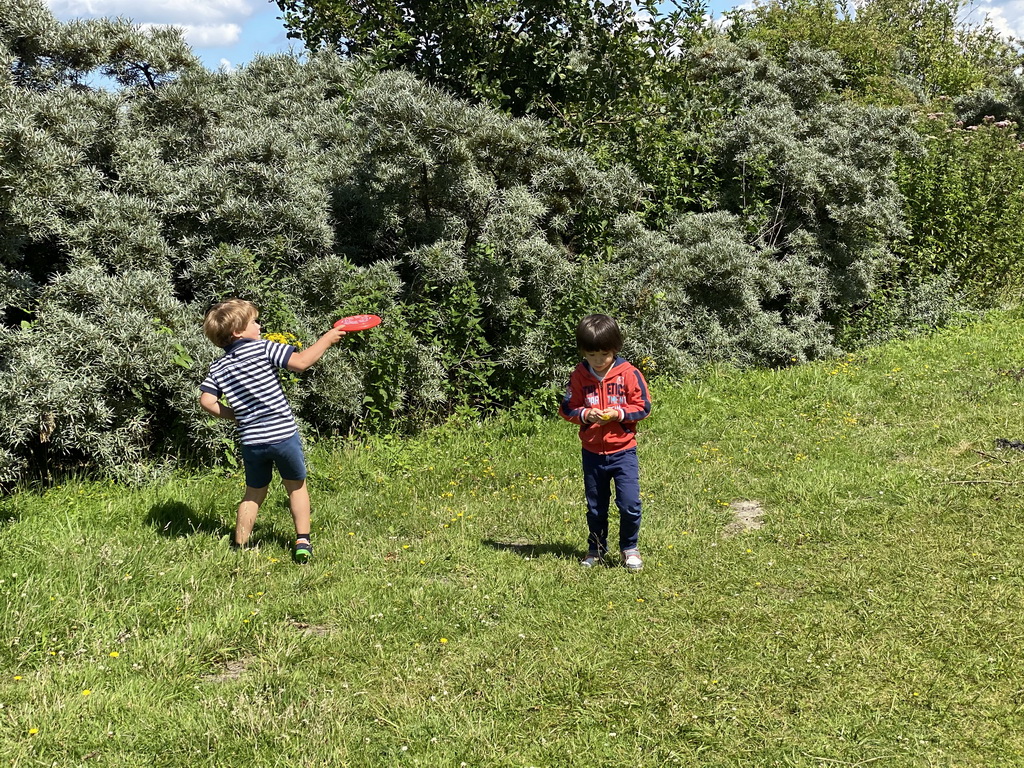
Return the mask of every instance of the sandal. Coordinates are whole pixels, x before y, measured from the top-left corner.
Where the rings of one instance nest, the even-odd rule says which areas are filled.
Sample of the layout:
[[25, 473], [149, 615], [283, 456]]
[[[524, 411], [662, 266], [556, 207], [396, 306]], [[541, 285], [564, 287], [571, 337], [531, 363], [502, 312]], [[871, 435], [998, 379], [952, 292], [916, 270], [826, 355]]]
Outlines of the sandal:
[[312, 556], [312, 546], [308, 539], [301, 538], [296, 541], [293, 550], [293, 558], [296, 563], [305, 564], [309, 562]]

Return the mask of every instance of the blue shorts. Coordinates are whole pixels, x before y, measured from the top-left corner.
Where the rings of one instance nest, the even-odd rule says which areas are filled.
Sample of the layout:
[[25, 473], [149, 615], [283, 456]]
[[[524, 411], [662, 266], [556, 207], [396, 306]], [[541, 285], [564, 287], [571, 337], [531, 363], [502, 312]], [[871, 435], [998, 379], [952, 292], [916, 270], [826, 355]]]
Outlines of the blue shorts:
[[269, 485], [272, 478], [272, 472], [275, 464], [282, 479], [293, 481], [304, 480], [307, 475], [303, 451], [298, 431], [290, 437], [277, 443], [254, 445], [242, 445], [242, 452], [245, 474], [246, 485], [253, 488], [263, 488]]

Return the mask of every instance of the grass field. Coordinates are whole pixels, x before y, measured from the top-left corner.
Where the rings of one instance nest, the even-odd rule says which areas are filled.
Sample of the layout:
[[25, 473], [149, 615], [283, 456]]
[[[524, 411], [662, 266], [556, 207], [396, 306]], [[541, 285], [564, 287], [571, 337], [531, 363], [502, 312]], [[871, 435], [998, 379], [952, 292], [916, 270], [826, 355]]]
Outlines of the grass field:
[[[277, 484], [256, 526], [257, 550], [234, 553], [226, 545], [242, 483], [240, 477], [197, 476], [135, 490], [102, 483], [75, 484], [0, 499], [0, 766], [613, 766], [1020, 766], [1024, 761], [1024, 518], [1018, 493], [1024, 482], [1024, 452], [994, 446], [997, 439], [1024, 439], [1024, 347], [1019, 316], [1001, 313], [975, 325], [826, 362], [781, 371], [711, 372], [679, 386], [653, 386], [654, 412], [640, 430], [645, 571], [578, 567], [585, 543], [578, 442], [574, 428], [556, 418], [455, 422], [412, 441], [385, 440], [312, 452], [315, 562], [303, 568], [290, 563], [291, 520]], [[764, 510], [761, 529], [736, 532], [734, 501], [757, 501]]]

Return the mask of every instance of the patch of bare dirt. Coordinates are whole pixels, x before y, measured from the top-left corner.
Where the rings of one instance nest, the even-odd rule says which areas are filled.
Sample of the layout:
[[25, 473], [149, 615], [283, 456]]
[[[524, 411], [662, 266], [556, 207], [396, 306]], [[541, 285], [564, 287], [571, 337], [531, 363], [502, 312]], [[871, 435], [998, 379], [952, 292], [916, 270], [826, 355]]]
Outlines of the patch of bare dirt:
[[325, 625], [318, 625], [295, 621], [290, 623], [292, 627], [299, 630], [305, 634], [317, 636], [325, 636], [330, 634], [330, 628]]
[[203, 682], [221, 683], [238, 680], [249, 666], [256, 660], [250, 656], [238, 659], [234, 659], [227, 661], [223, 671], [206, 675], [201, 678]]
[[734, 518], [723, 528], [722, 534], [723, 538], [730, 538], [751, 531], [761, 529], [765, 512], [760, 503], [755, 500], [736, 500], [728, 504]]

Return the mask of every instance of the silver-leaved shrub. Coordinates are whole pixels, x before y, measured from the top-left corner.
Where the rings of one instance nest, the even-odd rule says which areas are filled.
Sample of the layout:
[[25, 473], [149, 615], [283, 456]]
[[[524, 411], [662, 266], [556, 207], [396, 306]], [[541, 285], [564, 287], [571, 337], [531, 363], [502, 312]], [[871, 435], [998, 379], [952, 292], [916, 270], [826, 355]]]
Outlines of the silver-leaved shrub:
[[[325, 52], [302, 61], [286, 56], [260, 58], [236, 72], [207, 72], [191, 58], [176, 32], [143, 32], [123, 22], [58, 24], [38, 0], [16, 0], [0, 8], [0, 243], [0, 482], [75, 470], [135, 479], [177, 461], [232, 462], [230, 428], [207, 417], [198, 407], [198, 385], [217, 352], [199, 332], [204, 311], [216, 300], [236, 295], [258, 304], [265, 335], [307, 345], [342, 315], [373, 312], [385, 318], [380, 330], [351, 335], [305, 375], [282, 380], [307, 433], [412, 429], [462, 408], [495, 409], [562, 382], [576, 358], [572, 328], [585, 313], [607, 310], [621, 318], [630, 341], [626, 352], [649, 372], [674, 374], [710, 361], [771, 364], [826, 355], [834, 348], [833, 316], [864, 295], [898, 221], [898, 196], [891, 178], [897, 118], [891, 113], [837, 103], [831, 61], [809, 54], [786, 69], [735, 45], [704, 51], [698, 65], [708, 94], [724, 94], [716, 135], [708, 138], [719, 179], [708, 195], [720, 209], [676, 215], [658, 231], [644, 224], [645, 192], [632, 172], [558, 145], [546, 125], [455, 99], [403, 72], [383, 73]], [[121, 83], [118, 89], [89, 86], [98, 73]]]

